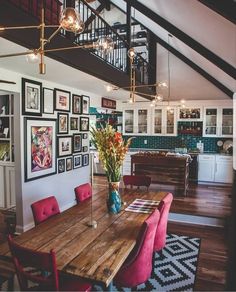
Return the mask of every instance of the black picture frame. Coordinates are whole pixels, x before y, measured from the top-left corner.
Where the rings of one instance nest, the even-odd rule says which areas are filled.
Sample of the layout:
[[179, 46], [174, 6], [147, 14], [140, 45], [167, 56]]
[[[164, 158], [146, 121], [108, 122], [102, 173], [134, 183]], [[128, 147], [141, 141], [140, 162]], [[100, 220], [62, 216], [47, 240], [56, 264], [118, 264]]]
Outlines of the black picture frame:
[[81, 114], [82, 112], [82, 96], [80, 95], [73, 94], [72, 97], [72, 113], [75, 114]]
[[88, 152], [88, 146], [83, 146], [82, 148], [82, 152]]
[[82, 95], [81, 110], [83, 115], [84, 114], [89, 114], [90, 102], [90, 97], [85, 95]]
[[[26, 117], [24, 119], [24, 126], [25, 130], [24, 137], [24, 158], [25, 178], [25, 182], [26, 182], [56, 174], [57, 170], [56, 153], [56, 119], [42, 119]], [[41, 156], [43, 152], [43, 157]]]
[[71, 171], [73, 168], [73, 162], [72, 157], [68, 157], [67, 159], [66, 157], [66, 171]]
[[89, 117], [80, 117], [80, 131], [83, 132], [83, 131], [88, 132], [89, 130]]
[[72, 136], [70, 135], [66, 135], [68, 136], [57, 136], [57, 157], [62, 157], [72, 155]]
[[88, 166], [89, 164], [89, 154], [86, 154], [82, 155], [82, 166]]
[[58, 88], [55, 88], [54, 91], [54, 110], [64, 112], [70, 112], [70, 107], [71, 101], [70, 103], [71, 97], [71, 93], [68, 91], [63, 90]]
[[43, 83], [32, 80], [24, 78], [22, 78], [22, 115], [42, 116], [42, 84]]
[[80, 134], [77, 133], [73, 135], [73, 153], [80, 152], [82, 151], [82, 134], [78, 133]]
[[83, 133], [83, 137], [81, 138], [85, 139], [88, 139], [88, 133]]
[[73, 155], [73, 169], [76, 169], [82, 167], [82, 154], [75, 154], [77, 155]]
[[43, 87], [43, 113], [46, 114], [54, 114], [54, 90], [49, 88]]
[[65, 113], [58, 113], [57, 116], [57, 128], [58, 134], [68, 134], [69, 128], [69, 114]]
[[75, 131], [73, 130], [78, 130], [79, 126], [78, 127], [78, 122], [79, 122], [77, 117], [70, 117], [70, 130]]
[[63, 157], [62, 159], [58, 159], [57, 164], [57, 173], [61, 173], [65, 172], [65, 160]]

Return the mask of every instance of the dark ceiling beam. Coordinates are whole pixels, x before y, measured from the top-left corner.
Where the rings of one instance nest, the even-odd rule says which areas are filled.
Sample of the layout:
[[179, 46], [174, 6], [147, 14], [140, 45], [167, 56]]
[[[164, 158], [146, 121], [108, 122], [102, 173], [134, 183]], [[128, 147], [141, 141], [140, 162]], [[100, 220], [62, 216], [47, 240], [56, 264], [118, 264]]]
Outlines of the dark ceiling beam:
[[157, 14], [141, 3], [135, 0], [124, 0], [125, 2], [129, 2], [134, 8], [147, 17], [159, 25], [184, 43], [204, 57], [222, 70], [230, 76], [235, 79], [236, 79], [236, 69], [231, 65], [211, 51], [198, 42], [188, 35], [159, 15]]
[[223, 0], [225, 1], [219, 0], [197, 0], [206, 6], [222, 16], [233, 23], [236, 24], [236, 1], [232, 0]]
[[190, 66], [191, 68], [197, 72], [207, 80], [214, 85], [223, 92], [227, 95], [232, 99], [233, 97], [233, 91], [232, 91], [216, 79], [204, 70], [189, 59], [181, 53], [175, 49], [167, 43], [157, 36], [155, 34], [155, 39], [158, 44], [159, 42], [159, 44], [170, 52], [185, 63], [186, 64]]

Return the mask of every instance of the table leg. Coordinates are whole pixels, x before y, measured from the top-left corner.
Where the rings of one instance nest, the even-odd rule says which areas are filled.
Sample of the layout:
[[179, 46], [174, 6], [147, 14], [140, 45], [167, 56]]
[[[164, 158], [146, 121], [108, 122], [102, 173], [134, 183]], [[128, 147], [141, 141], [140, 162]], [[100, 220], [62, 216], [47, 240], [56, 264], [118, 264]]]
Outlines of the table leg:
[[113, 290], [112, 289], [113, 285], [113, 281], [112, 280], [108, 286], [104, 285], [106, 284], [102, 285], [102, 289], [103, 291], [112, 292]]

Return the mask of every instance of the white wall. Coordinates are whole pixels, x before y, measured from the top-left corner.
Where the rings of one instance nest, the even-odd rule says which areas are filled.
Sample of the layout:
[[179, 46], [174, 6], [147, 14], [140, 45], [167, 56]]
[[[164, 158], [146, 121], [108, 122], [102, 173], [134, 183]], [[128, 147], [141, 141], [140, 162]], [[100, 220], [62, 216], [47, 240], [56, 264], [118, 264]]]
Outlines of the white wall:
[[[21, 116], [21, 94], [21, 78], [23, 77], [42, 82], [44, 87], [52, 88], [59, 88], [70, 91], [73, 94], [84, 94], [90, 96], [91, 106], [101, 105], [100, 96], [92, 94], [88, 92], [83, 92], [78, 89], [65, 86], [62, 84], [53, 83], [51, 82], [30, 77], [32, 76], [21, 75], [18, 73], [0, 68], [0, 79], [17, 81], [15, 85], [0, 83], [0, 90], [4, 90], [19, 93], [15, 95], [15, 144], [15, 158], [16, 180], [16, 193], [17, 215], [17, 231], [20, 232], [27, 230], [33, 226], [33, 219], [30, 205], [34, 202], [50, 195], [56, 196], [61, 210], [63, 210], [75, 204], [74, 187], [78, 185], [90, 181], [90, 167], [85, 167], [60, 174], [51, 175], [45, 178], [35, 180], [28, 182], [24, 182], [24, 122], [24, 116]], [[44, 115], [41, 117], [50, 118], [57, 118], [57, 112], [53, 115], [42, 114]]]

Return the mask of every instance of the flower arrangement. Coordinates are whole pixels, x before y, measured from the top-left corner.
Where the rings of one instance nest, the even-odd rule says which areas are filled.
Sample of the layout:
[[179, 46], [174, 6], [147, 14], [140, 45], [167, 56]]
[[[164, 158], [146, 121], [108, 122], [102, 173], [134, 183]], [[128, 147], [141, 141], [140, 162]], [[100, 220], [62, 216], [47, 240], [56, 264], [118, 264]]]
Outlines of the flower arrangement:
[[129, 146], [131, 142], [131, 137], [125, 142], [122, 137], [121, 133], [115, 131], [115, 129], [110, 125], [106, 125], [106, 127], [99, 129], [93, 128], [91, 129], [92, 141], [99, 153], [99, 158], [102, 162], [109, 183], [110, 182], [116, 182], [120, 181], [121, 177], [121, 167], [124, 160]]

